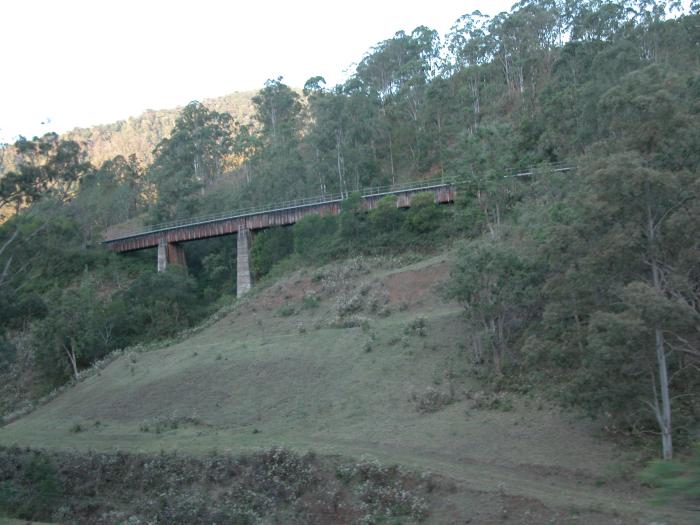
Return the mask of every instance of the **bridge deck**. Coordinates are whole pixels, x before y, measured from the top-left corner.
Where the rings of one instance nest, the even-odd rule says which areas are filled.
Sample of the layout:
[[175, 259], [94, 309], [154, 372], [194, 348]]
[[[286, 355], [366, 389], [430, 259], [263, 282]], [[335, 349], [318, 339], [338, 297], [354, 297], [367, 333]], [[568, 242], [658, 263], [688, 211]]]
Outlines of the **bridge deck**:
[[[325, 195], [272, 204], [267, 206], [237, 210], [154, 225], [107, 239], [103, 243], [111, 251], [124, 252], [154, 247], [163, 242], [176, 243], [236, 233], [241, 229], [255, 230], [293, 224], [307, 214], [336, 215], [340, 212], [343, 195]], [[433, 192], [437, 203], [445, 203], [454, 201], [456, 186], [455, 181], [433, 180], [384, 187], [366, 188], [361, 193], [365, 208], [370, 209], [374, 208], [378, 200], [387, 195], [397, 195], [397, 207], [410, 207], [411, 197], [418, 193]]]

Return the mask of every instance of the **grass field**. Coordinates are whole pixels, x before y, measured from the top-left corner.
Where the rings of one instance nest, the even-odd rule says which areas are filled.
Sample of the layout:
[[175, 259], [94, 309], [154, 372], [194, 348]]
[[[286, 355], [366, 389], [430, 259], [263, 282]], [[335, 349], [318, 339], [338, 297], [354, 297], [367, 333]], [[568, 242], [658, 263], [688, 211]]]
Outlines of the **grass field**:
[[449, 285], [450, 254], [417, 261], [355, 260], [317, 270], [300, 271], [281, 281], [261, 285], [226, 316], [183, 341], [164, 348], [121, 356], [99, 372], [30, 414], [0, 429], [0, 444], [78, 450], [180, 451], [197, 454], [209, 451], [244, 452], [277, 445], [324, 454], [358, 458], [365, 455], [421, 471], [429, 471], [453, 480], [458, 490], [431, 513], [431, 521], [449, 523], [457, 516], [489, 524], [477, 516], [501, 495], [512, 498], [508, 518], [514, 523], [541, 523], [543, 506], [551, 523], [691, 523], [693, 516], [680, 510], [651, 508], [649, 493], [625, 474], [636, 469], [634, 456], [599, 437], [594, 425], [553, 408], [536, 395], [492, 399], [470, 372], [468, 334], [460, 306], [443, 299], [439, 289]]

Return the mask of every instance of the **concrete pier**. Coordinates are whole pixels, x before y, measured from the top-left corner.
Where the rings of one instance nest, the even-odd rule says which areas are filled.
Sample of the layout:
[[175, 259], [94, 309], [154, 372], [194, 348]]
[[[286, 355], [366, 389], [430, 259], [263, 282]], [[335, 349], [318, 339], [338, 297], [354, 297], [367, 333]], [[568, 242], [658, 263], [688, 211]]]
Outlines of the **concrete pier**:
[[167, 264], [167, 241], [162, 240], [158, 242], [157, 251], [157, 270], [159, 273], [165, 271]]
[[187, 267], [184, 247], [178, 243], [168, 243], [165, 239], [158, 242], [157, 269], [158, 272], [164, 272], [168, 265], [174, 264], [185, 268]]
[[250, 269], [250, 249], [252, 242], [252, 238], [251, 231], [246, 228], [239, 228], [237, 235], [237, 297], [241, 297], [251, 289], [252, 283], [252, 277]]

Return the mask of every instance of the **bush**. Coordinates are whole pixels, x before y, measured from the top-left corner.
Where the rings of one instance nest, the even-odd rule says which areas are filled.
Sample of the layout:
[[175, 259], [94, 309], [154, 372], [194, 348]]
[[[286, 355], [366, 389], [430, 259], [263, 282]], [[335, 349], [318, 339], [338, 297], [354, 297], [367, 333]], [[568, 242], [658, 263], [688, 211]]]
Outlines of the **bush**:
[[14, 345], [9, 341], [5, 338], [4, 334], [0, 334], [0, 372], [6, 371], [9, 367], [16, 359], [16, 349]]
[[424, 338], [427, 334], [427, 323], [424, 317], [418, 317], [406, 325], [404, 329], [404, 335], [417, 335]]
[[397, 197], [394, 195], [387, 195], [378, 201], [375, 208], [369, 212], [369, 217], [373, 230], [377, 233], [387, 233], [396, 234], [401, 228], [403, 224], [403, 212], [397, 206]]
[[413, 393], [412, 400], [417, 403], [417, 410], [420, 412], [427, 413], [436, 412], [454, 401], [454, 396], [450, 393], [443, 392], [432, 387], [428, 387], [421, 395]]
[[427, 515], [427, 503], [407, 488], [403, 480], [402, 474], [397, 466], [386, 467], [375, 460], [363, 460], [357, 463], [340, 465], [336, 471], [336, 476], [347, 484], [354, 482], [358, 484], [354, 490], [363, 504], [364, 510], [364, 515], [361, 520], [362, 523], [373, 523], [393, 517], [408, 517], [413, 520], [422, 521]]
[[17, 463], [13, 478], [3, 482], [0, 486], [0, 511], [27, 520], [47, 520], [51, 518], [52, 510], [60, 499], [61, 492], [56, 469], [52, 462], [46, 457], [39, 454], [30, 454]]
[[441, 208], [435, 204], [435, 196], [431, 193], [427, 192], [414, 195], [411, 200], [411, 206], [408, 211], [408, 225], [410, 230], [416, 233], [426, 233], [438, 230], [442, 212]]
[[202, 307], [194, 280], [177, 267], [171, 266], [167, 271], [159, 273], [145, 273], [140, 275], [125, 292], [118, 294], [113, 302], [116, 317], [119, 323], [115, 332], [126, 339], [128, 344], [135, 340], [152, 339], [172, 336], [179, 331], [192, 325], [201, 315]]
[[305, 309], [314, 309], [319, 307], [320, 303], [320, 299], [315, 295], [311, 294], [306, 294], [302, 300], [302, 304]]
[[274, 264], [291, 254], [294, 250], [294, 236], [291, 228], [271, 228], [257, 233], [250, 252], [253, 273], [255, 278], [259, 278], [268, 273]]
[[293, 237], [294, 251], [306, 260], [324, 260], [332, 255], [333, 249], [333, 244], [338, 225], [338, 219], [333, 216], [322, 217], [315, 214], [305, 216], [292, 227]]
[[352, 193], [342, 204], [342, 212], [339, 218], [339, 228], [338, 233], [341, 246], [344, 251], [348, 251], [352, 247], [361, 243], [365, 240], [367, 232], [367, 218], [362, 206], [362, 196], [358, 193]]
[[[329, 463], [311, 454], [300, 455], [284, 448], [274, 448], [248, 455], [235, 457], [213, 452], [202, 458], [164, 452], [157, 454], [44, 452], [25, 449], [0, 447], [0, 514], [23, 519], [68, 523], [163, 523], [188, 525], [218, 523], [326, 523], [330, 515], [339, 523], [357, 523], [360, 516], [362, 523], [417, 521], [426, 517], [427, 505], [417, 491], [430, 491], [430, 480], [424, 486], [425, 476], [419, 480], [395, 467], [385, 467], [373, 460], [336, 466], [337, 479], [333, 479], [326, 467], [338, 465], [336, 459]], [[163, 431], [171, 430], [173, 421], [165, 421]], [[143, 425], [142, 431], [149, 431], [149, 425]]]
[[279, 315], [286, 317], [296, 314], [296, 310], [292, 304], [290, 303], [284, 303], [278, 310]]
[[670, 503], [676, 501], [682, 501], [691, 506], [695, 511], [700, 511], [700, 443], [696, 443], [692, 456], [685, 461], [679, 460], [668, 461], [658, 460], [652, 461], [642, 474], [642, 479], [657, 488], [657, 503]]

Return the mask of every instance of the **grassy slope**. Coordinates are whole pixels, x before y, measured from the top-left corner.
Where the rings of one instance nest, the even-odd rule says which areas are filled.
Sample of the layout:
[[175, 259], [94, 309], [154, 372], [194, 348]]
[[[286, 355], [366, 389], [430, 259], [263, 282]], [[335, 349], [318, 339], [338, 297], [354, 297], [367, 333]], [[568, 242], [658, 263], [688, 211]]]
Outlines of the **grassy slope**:
[[[232, 313], [187, 340], [161, 349], [119, 358], [102, 371], [26, 417], [0, 429], [0, 444], [81, 449], [155, 451], [170, 449], [199, 453], [214, 449], [237, 452], [275, 445], [355, 457], [368, 454], [381, 460], [438, 473], [455, 480], [464, 493], [457, 492], [448, 504], [455, 508], [478, 505], [478, 491], [516, 495], [561, 511], [561, 523], [636, 523], [664, 517], [667, 511], [650, 510], [645, 492], [613, 478], [613, 471], [625, 468], [629, 460], [621, 450], [595, 437], [594, 428], [531, 399], [516, 399], [512, 411], [476, 410], [461, 393], [480, 390], [480, 384], [461, 371], [467, 359], [464, 348], [466, 329], [459, 306], [441, 300], [436, 290], [449, 276], [449, 256], [441, 256], [409, 265], [370, 264], [326, 268], [321, 279], [303, 271], [286, 280], [258, 288], [253, 295], [238, 304]], [[458, 401], [435, 413], [419, 413], [411, 396], [431, 387], [447, 391], [447, 368], [459, 377], [454, 383]], [[330, 328], [339, 304], [346, 304], [352, 297], [364, 307], [352, 315], [368, 317], [370, 327]], [[404, 327], [419, 315], [427, 320], [427, 336], [404, 335]], [[159, 418], [190, 418], [175, 429], [154, 433], [154, 422]], [[303, 308], [302, 296], [313, 289], [321, 300], [318, 308]], [[370, 313], [372, 301], [389, 306], [391, 314], [384, 317]], [[672, 523], [691, 522], [681, 511], [675, 511]], [[70, 431], [79, 422], [84, 431]], [[372, 336], [371, 351], [365, 349]], [[146, 423], [151, 431], [139, 430]]]

